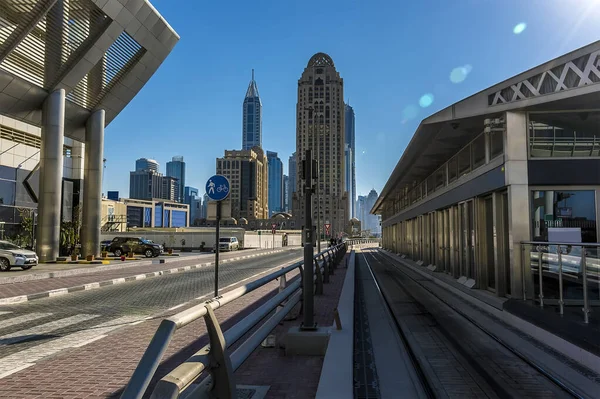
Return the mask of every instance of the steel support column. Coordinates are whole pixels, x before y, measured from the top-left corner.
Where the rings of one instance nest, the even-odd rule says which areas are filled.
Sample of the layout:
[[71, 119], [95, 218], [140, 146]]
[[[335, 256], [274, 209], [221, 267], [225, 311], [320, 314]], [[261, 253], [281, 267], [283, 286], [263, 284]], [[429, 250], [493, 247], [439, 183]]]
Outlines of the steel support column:
[[40, 164], [40, 172], [39, 209], [36, 250], [41, 262], [55, 260], [59, 255], [62, 194], [63, 162], [64, 128], [65, 110], [65, 90], [60, 89], [51, 93], [45, 101], [43, 107], [41, 137]]
[[101, 206], [104, 137], [105, 115], [105, 110], [97, 110], [91, 114], [87, 122], [86, 127], [84, 166], [84, 178], [83, 205], [81, 234], [82, 250], [82, 255], [86, 256], [91, 255], [98, 256], [100, 252]]

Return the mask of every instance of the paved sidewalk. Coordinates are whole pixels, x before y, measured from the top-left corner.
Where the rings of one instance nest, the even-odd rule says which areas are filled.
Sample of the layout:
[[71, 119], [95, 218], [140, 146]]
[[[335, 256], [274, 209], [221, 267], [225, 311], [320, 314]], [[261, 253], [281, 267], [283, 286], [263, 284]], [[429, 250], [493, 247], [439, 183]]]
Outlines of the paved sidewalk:
[[[203, 258], [204, 263], [198, 263], [198, 259], [186, 257], [160, 264], [145, 264], [134, 267], [128, 267], [120, 269], [102, 270], [97, 272], [78, 275], [12, 283], [13, 284], [0, 284], [0, 303], [16, 303], [47, 296], [64, 294], [69, 292], [68, 288], [72, 288], [72, 291], [97, 288], [101, 286], [121, 283], [130, 280], [140, 279], [142, 275], [152, 277], [161, 274], [161, 272], [172, 273], [188, 269], [209, 266], [213, 264], [214, 257]], [[220, 262], [225, 263], [233, 260], [266, 255], [284, 250], [277, 250], [254, 251], [244, 254], [240, 252], [232, 254]]]
[[[155, 332], [162, 318], [158, 318], [146, 321], [140, 324], [122, 328], [104, 338], [81, 347], [66, 350], [55, 356], [0, 380], [0, 398], [21, 399], [41, 399], [118, 398]], [[166, 352], [157, 373], [158, 379], [208, 343], [204, 320], [198, 320], [178, 331]], [[274, 281], [215, 311], [224, 331], [240, 320], [267, 300], [277, 292], [278, 282]], [[174, 314], [186, 308], [181, 308], [167, 313]]]
[[[323, 356], [285, 356], [285, 349], [283, 349], [283, 339], [286, 333], [292, 326], [299, 325], [303, 319], [301, 315], [297, 320], [288, 321], [277, 327], [275, 331], [277, 343], [277, 348], [257, 348], [241, 367], [235, 372], [236, 384], [241, 385], [270, 386], [265, 399], [277, 399], [314, 398], [316, 394], [324, 358]], [[334, 321], [333, 311], [338, 305], [346, 273], [346, 260], [349, 256], [349, 252], [330, 278], [330, 283], [324, 285], [323, 290], [324, 294], [315, 297], [315, 320], [318, 325], [324, 327], [332, 326]]]

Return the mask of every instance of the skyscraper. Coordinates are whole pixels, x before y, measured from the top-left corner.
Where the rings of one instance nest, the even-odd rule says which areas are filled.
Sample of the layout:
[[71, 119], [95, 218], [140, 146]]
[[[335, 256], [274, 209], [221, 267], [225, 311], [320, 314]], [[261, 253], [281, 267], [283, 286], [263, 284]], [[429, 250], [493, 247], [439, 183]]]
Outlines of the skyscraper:
[[349, 146], [351, 155], [349, 161], [345, 163], [351, 167], [350, 173], [345, 174], [350, 177], [346, 181], [346, 190], [350, 199], [349, 203], [350, 205], [350, 211], [351, 217], [356, 217], [355, 200], [356, 202], [356, 184], [355, 161], [355, 156], [356, 152], [355, 145], [356, 140], [355, 137], [355, 116], [353, 108], [349, 104], [345, 104], [345, 144]]
[[268, 208], [268, 171], [267, 158], [260, 147], [255, 147], [249, 150], [241, 150], [225, 151], [225, 156], [222, 158], [217, 158], [216, 173], [228, 177], [231, 187], [229, 198], [231, 202], [231, 214], [233, 218], [238, 219], [242, 217], [248, 220], [257, 219], [266, 219], [269, 217]]
[[135, 171], [150, 171], [159, 172], [159, 166], [158, 162], [152, 159], [142, 158], [136, 160], [136, 164]]
[[202, 213], [202, 201], [199, 195], [199, 191], [197, 188], [186, 186], [184, 189], [184, 203], [190, 205], [190, 225], [195, 225], [196, 220], [202, 218], [201, 211]]
[[283, 202], [284, 200], [283, 207], [283, 211], [285, 212], [289, 212], [289, 192], [290, 188], [289, 185], [289, 176], [284, 174], [283, 177]]
[[252, 70], [252, 77], [247, 90], [243, 104], [243, 126], [242, 149], [247, 150], [251, 149], [256, 146], [262, 147], [262, 104], [259, 95], [257, 85], [254, 79], [254, 70]]
[[185, 173], [185, 163], [182, 156], [174, 156], [171, 161], [166, 163], [166, 176], [172, 177], [178, 180], [175, 186], [175, 201], [180, 202], [184, 202]]
[[292, 212], [293, 202], [292, 203], [293, 195], [297, 189], [296, 185], [297, 177], [297, 168], [296, 151], [289, 157], [288, 166], [289, 185], [288, 194], [288, 199], [287, 197], [288, 205], [288, 212]]
[[268, 167], [268, 179], [269, 217], [275, 213], [283, 211], [283, 169], [283, 164], [281, 160], [278, 156], [277, 152], [267, 151]]
[[[311, 57], [298, 82], [296, 151], [299, 163], [304, 158], [306, 150], [312, 150], [313, 158], [318, 161], [319, 182], [313, 200], [313, 223], [318, 224], [317, 216], [321, 216], [318, 231], [323, 231], [323, 223], [331, 224], [330, 231], [335, 234], [343, 230], [349, 218], [344, 168], [344, 148], [345, 144], [343, 86], [343, 80], [337, 71], [331, 57], [323, 53], [317, 53]], [[300, 190], [294, 195], [293, 212], [297, 225], [302, 225], [304, 221], [304, 193]], [[302, 177], [297, 170], [297, 186], [300, 187]]]

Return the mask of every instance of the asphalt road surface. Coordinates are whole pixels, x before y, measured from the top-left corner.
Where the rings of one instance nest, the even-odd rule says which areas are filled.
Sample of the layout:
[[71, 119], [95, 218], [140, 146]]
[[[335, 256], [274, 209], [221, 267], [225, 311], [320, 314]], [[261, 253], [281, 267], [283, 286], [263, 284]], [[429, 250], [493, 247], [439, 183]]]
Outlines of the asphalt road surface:
[[[214, 288], [214, 266], [143, 280], [139, 280], [89, 291], [83, 291], [62, 296], [13, 305], [0, 306], [0, 379], [28, 367], [43, 359], [56, 354], [68, 348], [79, 347], [104, 337], [108, 333], [124, 326], [143, 322], [153, 317], [163, 317], [177, 312], [180, 305], [192, 300], [212, 296]], [[282, 253], [230, 262], [220, 266], [219, 273], [220, 287], [226, 287], [278, 266], [299, 260], [302, 255], [302, 247]]]

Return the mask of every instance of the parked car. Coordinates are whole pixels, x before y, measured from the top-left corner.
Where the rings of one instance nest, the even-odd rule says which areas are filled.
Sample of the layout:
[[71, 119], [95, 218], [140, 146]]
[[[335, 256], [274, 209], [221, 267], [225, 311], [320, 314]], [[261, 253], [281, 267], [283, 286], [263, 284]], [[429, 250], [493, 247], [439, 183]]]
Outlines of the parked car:
[[112, 242], [112, 240], [105, 240], [101, 241], [101, 251], [108, 251], [108, 249], [110, 246]]
[[239, 243], [236, 237], [221, 237], [219, 240], [219, 250], [222, 251], [229, 251], [238, 250], [239, 248]]
[[38, 264], [39, 259], [36, 253], [30, 250], [24, 249], [7, 241], [0, 241], [0, 271], [9, 271], [14, 266], [20, 267], [25, 271]]
[[136, 254], [143, 254], [146, 258], [156, 257], [163, 253], [164, 249], [162, 245], [156, 244], [148, 240], [138, 237], [115, 237], [108, 248], [108, 252], [112, 252], [116, 256], [121, 256], [127, 253], [132, 252]]

